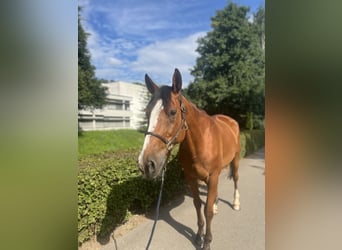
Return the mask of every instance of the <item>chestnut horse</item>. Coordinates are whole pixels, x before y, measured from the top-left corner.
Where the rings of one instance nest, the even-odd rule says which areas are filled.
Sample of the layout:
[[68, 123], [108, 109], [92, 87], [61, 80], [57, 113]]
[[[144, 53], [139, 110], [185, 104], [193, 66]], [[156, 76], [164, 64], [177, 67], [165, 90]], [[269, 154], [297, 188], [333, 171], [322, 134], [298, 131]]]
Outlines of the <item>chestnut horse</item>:
[[[210, 116], [205, 112], [199, 109], [181, 94], [182, 80], [179, 70], [175, 69], [172, 81], [172, 87], [166, 86], [158, 87], [150, 78], [146, 73], [145, 80], [147, 88], [152, 95], [152, 97], [146, 109], [146, 113], [149, 122], [142, 150], [138, 160], [139, 168], [143, 175], [148, 178], [155, 178], [160, 175], [165, 165], [171, 150], [175, 144], [180, 144], [179, 151], [179, 160], [184, 172], [185, 177], [191, 189], [193, 196], [193, 202], [197, 212], [198, 230], [195, 241], [206, 250], [210, 249], [210, 244], [212, 240], [211, 223], [216, 207], [216, 203], [218, 195], [218, 178], [222, 169], [230, 164], [231, 166], [230, 176], [234, 181], [234, 196], [233, 207], [236, 211], [240, 209], [238, 186], [237, 187], [240, 148], [239, 139], [239, 127], [237, 122], [228, 116], [220, 115], [216, 115]], [[201, 201], [198, 188], [198, 180], [202, 180], [206, 183], [208, 188], [206, 205], [204, 210], [206, 222], [206, 231], [204, 236], [204, 220], [201, 210]]]

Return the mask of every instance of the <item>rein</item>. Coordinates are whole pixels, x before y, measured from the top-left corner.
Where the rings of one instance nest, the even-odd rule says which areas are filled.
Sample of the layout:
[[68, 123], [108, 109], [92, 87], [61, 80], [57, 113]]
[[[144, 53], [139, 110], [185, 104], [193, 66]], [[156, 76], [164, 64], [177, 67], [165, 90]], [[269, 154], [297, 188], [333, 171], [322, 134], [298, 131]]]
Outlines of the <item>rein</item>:
[[176, 140], [180, 133], [183, 128], [188, 131], [188, 127], [185, 120], [185, 111], [186, 113], [185, 107], [182, 100], [182, 94], [181, 96], [180, 94], [179, 99], [181, 110], [181, 117], [182, 119], [181, 124], [174, 136], [169, 140], [162, 136], [153, 132], [147, 131], [146, 133], [145, 131], [145, 136], [148, 135], [154, 136], [155, 137], [162, 141], [165, 144], [168, 151], [171, 151], [174, 141]]
[[188, 127], [185, 120], [185, 111], [186, 113], [185, 107], [182, 101], [182, 97], [181, 94], [179, 98], [181, 110], [181, 117], [182, 119], [181, 124], [174, 136], [169, 140], [162, 136], [153, 132], [146, 132], [145, 135], [150, 135], [155, 137], [159, 139], [166, 145], [167, 149], [169, 152], [167, 159], [162, 169], [161, 181], [161, 185], [157, 204], [155, 217], [153, 225], [149, 239], [145, 250], [148, 250], [152, 241], [153, 236], [157, 221], [158, 221], [160, 204], [162, 196], [162, 192], [164, 183], [164, 176], [166, 169], [167, 162], [170, 155], [170, 152], [173, 146], [174, 141], [176, 140], [180, 133], [182, 129], [188, 130]]
[[152, 240], [154, 233], [155, 228], [159, 215], [160, 202], [161, 202], [163, 186], [164, 184], [164, 173], [165, 175], [167, 160], [162, 170], [161, 185], [157, 204], [155, 217], [152, 229], [149, 240], [146, 247], [146, 250], [148, 250], [152, 241]]

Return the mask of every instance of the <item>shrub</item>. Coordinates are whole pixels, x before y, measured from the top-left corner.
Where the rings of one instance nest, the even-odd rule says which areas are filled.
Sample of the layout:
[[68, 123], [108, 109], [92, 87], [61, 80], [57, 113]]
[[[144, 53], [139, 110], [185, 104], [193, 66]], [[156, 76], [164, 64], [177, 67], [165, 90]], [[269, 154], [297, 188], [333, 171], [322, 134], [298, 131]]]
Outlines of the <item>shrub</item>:
[[[111, 152], [106, 151], [100, 154], [88, 155], [80, 157], [79, 162], [78, 185], [78, 240], [80, 244], [96, 235], [98, 240], [103, 243], [108, 242], [110, 234], [116, 226], [125, 222], [132, 213], [141, 212], [145, 212], [152, 206], [156, 204], [160, 186], [160, 180], [151, 181], [141, 178], [140, 174], [136, 165], [139, 152], [138, 148], [125, 151]], [[185, 184], [181, 169], [176, 156], [177, 148], [175, 148], [169, 161], [165, 178], [162, 202], [167, 202], [178, 194], [184, 191]], [[243, 131], [240, 138], [241, 144], [241, 158], [264, 145], [264, 130], [253, 130], [251, 131]]]
[[247, 112], [246, 124], [246, 128], [249, 130], [252, 130], [254, 126], [254, 116], [253, 112]]
[[240, 147], [241, 145], [240, 157], [242, 158], [251, 153], [264, 146], [265, 142], [265, 134], [264, 130], [245, 130], [247, 131], [242, 131], [240, 135]]
[[[116, 226], [125, 222], [130, 214], [138, 211], [145, 212], [155, 202], [158, 195], [160, 184], [160, 180], [151, 181], [141, 178], [135, 162], [139, 155], [137, 150], [121, 152], [111, 153], [105, 153], [94, 156], [85, 157], [80, 161], [80, 165], [78, 179], [78, 223], [79, 243], [81, 243], [95, 235], [96, 235], [101, 242], [108, 242], [110, 234]], [[169, 200], [184, 189], [184, 182], [182, 179], [182, 173], [176, 158], [173, 157], [169, 162], [167, 172], [165, 179], [162, 202]]]

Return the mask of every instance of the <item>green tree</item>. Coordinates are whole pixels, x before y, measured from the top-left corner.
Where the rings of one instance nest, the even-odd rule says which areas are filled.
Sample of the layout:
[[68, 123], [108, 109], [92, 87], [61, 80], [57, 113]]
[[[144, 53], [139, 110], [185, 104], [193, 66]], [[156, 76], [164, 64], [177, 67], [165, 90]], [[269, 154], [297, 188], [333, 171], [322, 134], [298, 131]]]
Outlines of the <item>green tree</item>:
[[229, 115], [238, 120], [241, 127], [246, 127], [246, 118], [248, 113], [251, 118], [250, 112], [256, 115], [263, 116], [264, 112], [264, 53], [260, 45], [257, 26], [255, 22], [250, 22], [248, 16], [249, 8], [244, 6], [238, 6], [234, 3], [230, 3], [222, 10], [218, 11], [211, 21], [212, 31], [208, 32], [205, 37], [199, 39], [197, 51], [200, 55], [196, 60], [196, 64], [191, 72], [194, 77], [194, 82], [190, 84], [187, 90], [187, 95], [199, 106], [204, 109], [210, 114], [221, 113]]
[[80, 13], [81, 9], [79, 6], [78, 21], [78, 109], [91, 108], [101, 108], [105, 104], [106, 98], [106, 88], [102, 86], [100, 81], [95, 77], [95, 67], [91, 64], [90, 59], [90, 54], [87, 47], [87, 36], [90, 35], [86, 33], [82, 27]]
[[265, 48], [265, 9], [262, 7], [260, 7], [257, 11], [253, 16], [254, 16], [254, 23], [256, 26], [258, 36], [261, 48], [264, 50]]

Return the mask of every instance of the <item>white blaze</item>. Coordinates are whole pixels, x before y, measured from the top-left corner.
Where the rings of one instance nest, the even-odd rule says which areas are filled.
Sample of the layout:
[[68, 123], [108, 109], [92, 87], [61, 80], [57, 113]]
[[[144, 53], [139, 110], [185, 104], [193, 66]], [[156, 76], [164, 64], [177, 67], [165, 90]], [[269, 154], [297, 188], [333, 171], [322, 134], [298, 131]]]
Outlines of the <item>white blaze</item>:
[[[150, 115], [149, 123], [148, 132], [154, 132], [155, 127], [156, 127], [160, 112], [163, 110], [162, 100], [160, 99], [159, 99], [154, 106]], [[140, 165], [143, 165], [143, 160], [144, 152], [149, 142], [151, 135], [146, 135], [145, 138], [142, 150], [139, 156], [139, 158], [138, 160]]]

